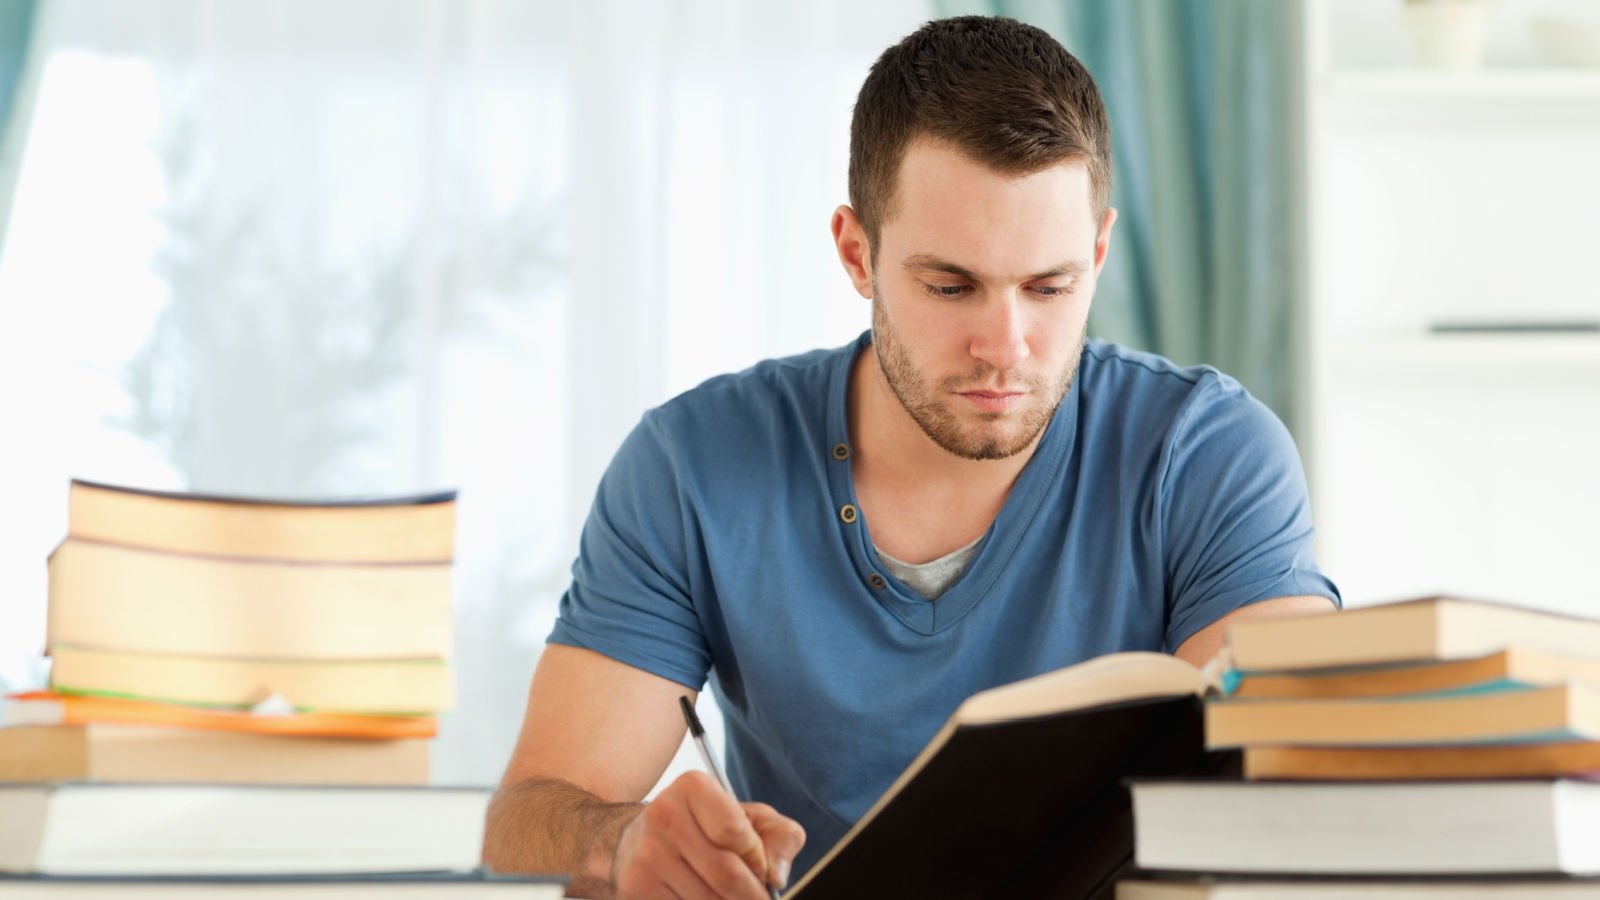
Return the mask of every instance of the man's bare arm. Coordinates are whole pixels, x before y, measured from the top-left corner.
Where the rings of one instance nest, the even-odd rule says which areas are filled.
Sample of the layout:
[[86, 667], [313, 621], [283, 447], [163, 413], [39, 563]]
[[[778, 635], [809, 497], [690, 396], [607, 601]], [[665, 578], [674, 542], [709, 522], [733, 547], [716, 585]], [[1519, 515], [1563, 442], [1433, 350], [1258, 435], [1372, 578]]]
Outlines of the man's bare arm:
[[672, 760], [686, 730], [676, 698], [695, 695], [678, 684], [586, 650], [554, 645], [545, 649], [534, 677], [521, 736], [489, 812], [483, 857], [489, 868], [504, 872], [556, 872], [571, 875], [570, 895], [588, 897], [697, 896], [764, 899], [763, 879], [782, 882], [805, 837], [799, 826], [763, 804], [739, 804], [705, 773], [691, 772], [677, 779], [649, 805], [639, 803]]
[[497, 872], [566, 873], [571, 877], [570, 896], [603, 898], [614, 896], [611, 873], [617, 844], [624, 827], [645, 808], [640, 803], [608, 803], [571, 783], [555, 778], [535, 778], [500, 787], [489, 809], [484, 852], [484, 863]]
[[522, 732], [489, 812], [483, 859], [490, 868], [504, 872], [561, 872], [572, 876], [571, 892], [576, 896], [610, 897], [612, 858], [622, 829], [644, 808], [639, 802], [670, 761], [684, 730], [682, 721], [647, 713], [652, 706], [676, 713], [676, 696], [687, 693], [682, 687], [585, 650], [556, 645], [545, 648], [531, 684]]

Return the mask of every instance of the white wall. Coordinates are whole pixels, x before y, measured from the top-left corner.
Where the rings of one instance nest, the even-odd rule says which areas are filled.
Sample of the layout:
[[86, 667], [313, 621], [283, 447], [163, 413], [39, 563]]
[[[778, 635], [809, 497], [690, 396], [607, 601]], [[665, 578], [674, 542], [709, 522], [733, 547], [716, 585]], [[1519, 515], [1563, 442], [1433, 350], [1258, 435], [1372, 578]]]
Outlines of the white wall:
[[1600, 335], [1433, 335], [1428, 327], [1440, 322], [1600, 322], [1600, 274], [1593, 264], [1600, 214], [1600, 70], [1552, 68], [1529, 38], [1527, 24], [1536, 15], [1566, 14], [1600, 23], [1594, 4], [1492, 2], [1485, 68], [1464, 74], [1421, 71], [1412, 62], [1396, 3], [1312, 2], [1308, 60], [1310, 174], [1312, 419], [1308, 448], [1321, 561], [1355, 604], [1444, 590], [1600, 616], [1600, 591], [1592, 587], [1589, 547], [1599, 540], [1600, 466]]

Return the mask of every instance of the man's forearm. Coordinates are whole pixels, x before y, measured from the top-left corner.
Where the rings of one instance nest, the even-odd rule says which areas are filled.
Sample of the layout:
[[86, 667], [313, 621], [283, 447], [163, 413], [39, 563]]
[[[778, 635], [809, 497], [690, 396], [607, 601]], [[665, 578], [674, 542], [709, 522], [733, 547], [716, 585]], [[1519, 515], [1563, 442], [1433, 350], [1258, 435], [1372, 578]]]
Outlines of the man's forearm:
[[625, 826], [645, 808], [641, 803], [607, 803], [571, 783], [556, 778], [523, 781], [497, 791], [487, 816], [484, 863], [495, 871], [511, 873], [567, 873], [572, 879], [568, 894], [581, 897], [610, 898], [615, 894], [611, 878], [612, 863], [619, 838]]

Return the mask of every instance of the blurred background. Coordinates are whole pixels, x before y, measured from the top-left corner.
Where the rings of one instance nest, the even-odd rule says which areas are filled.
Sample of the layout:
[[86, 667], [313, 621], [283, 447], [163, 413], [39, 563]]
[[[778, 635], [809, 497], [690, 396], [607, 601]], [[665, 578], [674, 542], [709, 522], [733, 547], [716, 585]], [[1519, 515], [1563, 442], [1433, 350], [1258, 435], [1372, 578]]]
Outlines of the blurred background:
[[460, 489], [455, 602], [459, 706], [443, 720], [434, 780], [485, 784], [499, 778], [599, 473], [642, 411], [709, 377], [768, 357], [846, 343], [868, 326], [868, 309], [837, 268], [827, 223], [844, 190], [851, 103], [874, 57], [928, 18], [972, 12], [1007, 14], [1050, 29], [1095, 72], [1113, 118], [1119, 227], [1094, 310], [1092, 333], [1235, 374], [1291, 425], [1311, 479], [1322, 562], [1353, 604], [1445, 590], [1600, 616], [1588, 569], [1600, 535], [1600, 301], [1600, 6], [1585, 0], [819, 0], [805, 4], [727, 0], [273, 0], [0, 0], [0, 684], [12, 691], [43, 683], [44, 559], [64, 532], [68, 478], [293, 500]]

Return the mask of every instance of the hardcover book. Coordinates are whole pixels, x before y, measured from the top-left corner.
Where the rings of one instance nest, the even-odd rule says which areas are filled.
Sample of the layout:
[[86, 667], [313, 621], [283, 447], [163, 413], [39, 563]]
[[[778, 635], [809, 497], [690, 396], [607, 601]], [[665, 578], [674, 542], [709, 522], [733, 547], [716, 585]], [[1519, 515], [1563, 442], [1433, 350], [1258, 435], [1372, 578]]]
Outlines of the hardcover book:
[[1204, 751], [1201, 698], [1209, 683], [1198, 669], [1172, 656], [1121, 652], [974, 695], [961, 705], [929, 744], [861, 820], [784, 896], [802, 898], [971, 897], [1107, 898], [1134, 853], [1131, 808], [1123, 779], [1138, 776], [1207, 774], [1233, 770], [1238, 758]]
[[1436, 875], [1459, 874], [1600, 875], [1600, 783], [1573, 781], [1262, 783], [1160, 780], [1135, 782], [1132, 789], [1137, 828], [1137, 861], [1140, 868], [1221, 873], [1316, 875]]
[[166, 784], [57, 783], [53, 784], [0, 784], [0, 872], [58, 875], [226, 875], [329, 874], [462, 871], [479, 868], [484, 824], [490, 792], [480, 788]]

